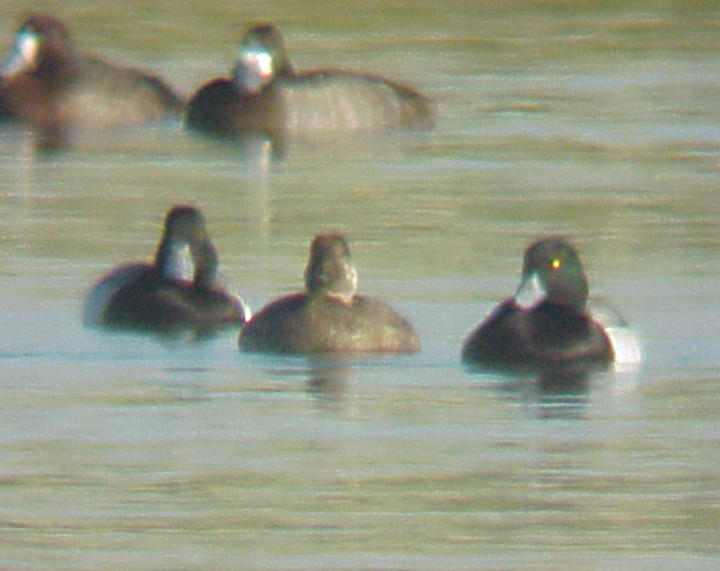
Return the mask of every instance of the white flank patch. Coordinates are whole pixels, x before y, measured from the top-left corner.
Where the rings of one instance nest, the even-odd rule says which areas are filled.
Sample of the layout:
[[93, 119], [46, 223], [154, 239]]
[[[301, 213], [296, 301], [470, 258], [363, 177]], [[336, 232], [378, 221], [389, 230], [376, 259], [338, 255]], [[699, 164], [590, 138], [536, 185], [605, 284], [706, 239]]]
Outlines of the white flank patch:
[[106, 308], [109, 302], [116, 293], [124, 286], [138, 279], [143, 273], [147, 271], [149, 266], [144, 264], [134, 264], [121, 267], [111, 272], [90, 289], [86, 297], [83, 307], [82, 316], [83, 324], [88, 325], [99, 325], [103, 323], [103, 319]]

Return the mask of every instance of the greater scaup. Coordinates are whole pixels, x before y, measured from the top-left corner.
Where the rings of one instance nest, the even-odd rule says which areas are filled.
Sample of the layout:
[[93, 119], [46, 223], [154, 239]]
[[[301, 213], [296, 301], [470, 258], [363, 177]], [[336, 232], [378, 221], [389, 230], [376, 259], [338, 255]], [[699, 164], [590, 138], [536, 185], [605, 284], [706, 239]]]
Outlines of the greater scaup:
[[[188, 206], [175, 206], [167, 214], [162, 235], [153, 263], [138, 263], [125, 265], [113, 270], [96, 284], [88, 293], [83, 312], [83, 319], [86, 324], [128, 329], [164, 332], [190, 330], [203, 334], [225, 326], [243, 324], [250, 314], [241, 299], [229, 293], [217, 282], [218, 262], [216, 251], [207, 232], [203, 215], [198, 209]], [[186, 248], [189, 252], [194, 272], [191, 280], [181, 275]]]
[[261, 24], [251, 29], [240, 44], [239, 55], [230, 78], [213, 79], [194, 93], [188, 104], [185, 120], [186, 127], [212, 135], [231, 136], [252, 133], [264, 135], [275, 141], [283, 142], [289, 139], [313, 139], [348, 133], [378, 133], [400, 128], [429, 128], [433, 122], [431, 104], [428, 99], [413, 89], [375, 75], [339, 70], [317, 70], [295, 73], [286, 52], [281, 34], [273, 25]]
[[[516, 295], [503, 301], [467, 338], [462, 349], [462, 360], [468, 364], [514, 368], [549, 368], [566, 365], [608, 364], [615, 360], [619, 349], [614, 346], [610, 327], [606, 327], [587, 310], [588, 284], [577, 252], [564, 238], [552, 237], [533, 243], [525, 252], [521, 283]], [[623, 347], [621, 356], [639, 359], [639, 351], [636, 344], [631, 355]]]
[[44, 134], [63, 136], [73, 129], [97, 130], [134, 125], [180, 117], [184, 106], [182, 98], [158, 77], [133, 68], [123, 67], [76, 51], [69, 32], [63, 22], [51, 15], [39, 13], [27, 18], [16, 33], [14, 47], [11, 53], [0, 67], [0, 106], [4, 118], [24, 121]]

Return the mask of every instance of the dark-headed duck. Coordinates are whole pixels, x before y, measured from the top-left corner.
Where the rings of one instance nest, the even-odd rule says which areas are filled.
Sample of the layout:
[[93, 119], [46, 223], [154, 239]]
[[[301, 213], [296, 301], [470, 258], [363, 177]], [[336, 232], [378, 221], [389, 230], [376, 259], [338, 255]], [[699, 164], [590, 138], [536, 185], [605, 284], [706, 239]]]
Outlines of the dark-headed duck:
[[628, 331], [623, 322], [606, 326], [587, 309], [588, 285], [577, 251], [563, 238], [551, 237], [532, 244], [525, 252], [521, 283], [516, 295], [504, 301], [467, 338], [462, 349], [462, 359], [466, 364], [515, 369], [530, 369], [572, 365], [608, 364], [619, 358], [639, 359], [639, 347], [618, 346], [614, 340], [623, 338], [623, 344], [635, 343], [633, 335], [613, 335], [612, 330], [618, 325]]
[[351, 262], [348, 245], [342, 235], [317, 235], [311, 245], [309, 260], [305, 272], [305, 292], [283, 297], [269, 304], [253, 317], [240, 332], [239, 343], [241, 350], [294, 354], [380, 352], [411, 353], [419, 350], [420, 342], [411, 324], [386, 304], [365, 296], [357, 295], [357, 273]]
[[252, 28], [240, 43], [239, 57], [232, 71], [232, 78], [213, 79], [198, 90], [188, 104], [185, 121], [187, 127], [210, 135], [235, 136], [249, 133], [262, 134], [276, 141], [323, 138], [345, 133], [379, 133], [400, 128], [429, 128], [433, 122], [430, 100], [412, 89], [375, 75], [338, 70], [317, 70], [295, 73], [287, 55], [281, 34], [272, 25], [263, 24]]
[[[198, 209], [187, 206], [175, 206], [166, 215], [163, 232], [153, 263], [135, 263], [116, 268], [94, 285], [87, 296], [83, 312], [83, 320], [86, 324], [145, 331], [172, 332], [187, 330], [205, 334], [226, 326], [241, 325], [250, 314], [241, 299], [229, 293], [217, 283], [218, 261], [216, 251], [207, 232], [203, 215]], [[191, 280], [182, 275], [186, 250], [189, 250], [194, 272]]]

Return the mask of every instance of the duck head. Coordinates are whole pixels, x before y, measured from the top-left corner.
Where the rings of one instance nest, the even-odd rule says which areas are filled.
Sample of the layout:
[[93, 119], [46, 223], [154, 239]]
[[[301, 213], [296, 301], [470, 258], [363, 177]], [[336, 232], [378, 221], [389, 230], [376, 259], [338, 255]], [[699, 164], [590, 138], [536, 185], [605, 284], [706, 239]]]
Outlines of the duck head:
[[588, 295], [588, 284], [578, 255], [574, 248], [563, 238], [548, 238], [534, 243], [525, 251], [522, 280], [515, 296], [517, 304], [528, 309], [546, 301], [556, 305], [568, 307], [577, 311], [584, 311]]
[[165, 277], [178, 279], [184, 275], [187, 264], [187, 252], [189, 251], [193, 268], [193, 281], [196, 286], [209, 286], [215, 281], [218, 265], [217, 255], [206, 228], [204, 216], [198, 209], [190, 206], [175, 206], [166, 214], [162, 237], [156, 255], [155, 267]]
[[237, 89], [243, 93], [257, 93], [272, 82], [277, 77], [291, 77], [294, 73], [285, 49], [283, 38], [279, 31], [270, 24], [259, 24], [250, 29], [240, 43], [238, 58], [232, 73], [233, 81]]
[[22, 74], [30, 74], [43, 77], [58, 75], [65, 71], [72, 61], [73, 47], [69, 32], [63, 23], [58, 19], [52, 16], [44, 14], [36, 14], [26, 19], [16, 33], [14, 45], [10, 54], [0, 66], [0, 74], [4, 80]]
[[343, 236], [337, 234], [317, 235], [311, 244], [309, 261], [305, 271], [305, 284], [308, 295], [319, 295], [333, 297], [347, 304], [351, 303], [357, 289], [357, 273], [351, 262], [349, 248]]

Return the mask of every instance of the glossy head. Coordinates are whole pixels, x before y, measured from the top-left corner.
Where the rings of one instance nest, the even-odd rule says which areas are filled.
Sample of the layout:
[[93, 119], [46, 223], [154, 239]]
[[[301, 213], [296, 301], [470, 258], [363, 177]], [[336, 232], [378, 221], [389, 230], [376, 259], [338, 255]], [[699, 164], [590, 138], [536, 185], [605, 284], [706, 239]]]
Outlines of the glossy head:
[[310, 257], [305, 272], [305, 284], [308, 295], [323, 295], [337, 298], [346, 303], [350, 303], [357, 290], [357, 273], [350, 259], [350, 253], [346, 240], [339, 234], [317, 235], [311, 244]]
[[163, 232], [156, 256], [155, 265], [160, 274], [169, 278], [183, 277], [185, 273], [183, 269], [186, 265], [185, 251], [189, 250], [194, 268], [193, 280], [197, 286], [207, 286], [213, 283], [216, 276], [218, 263], [216, 253], [206, 229], [204, 217], [198, 209], [190, 206], [175, 206], [166, 215]]
[[174, 206], [167, 213], [164, 224], [164, 235], [169, 239], [174, 241], [190, 243], [200, 240], [207, 240], [207, 234], [204, 217], [198, 209], [190, 206]]
[[548, 301], [554, 304], [570, 307], [580, 312], [584, 309], [588, 294], [588, 286], [578, 254], [572, 246], [563, 239], [555, 237], [538, 241], [530, 246], [525, 252], [521, 284], [516, 295], [516, 300], [521, 306], [532, 307], [543, 301]]
[[277, 77], [289, 77], [293, 75], [293, 70], [286, 53], [283, 38], [277, 29], [269, 24], [260, 24], [250, 29], [241, 42], [239, 48], [238, 59], [233, 69], [233, 82], [242, 93], [257, 93]]
[[22, 73], [44, 75], [51, 75], [59, 72], [66, 63], [71, 60], [72, 48], [72, 42], [68, 31], [64, 24], [56, 18], [45, 14], [36, 14], [25, 20], [16, 34], [14, 46], [11, 53], [0, 67], [0, 73], [5, 79]]

